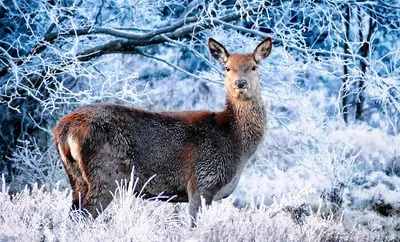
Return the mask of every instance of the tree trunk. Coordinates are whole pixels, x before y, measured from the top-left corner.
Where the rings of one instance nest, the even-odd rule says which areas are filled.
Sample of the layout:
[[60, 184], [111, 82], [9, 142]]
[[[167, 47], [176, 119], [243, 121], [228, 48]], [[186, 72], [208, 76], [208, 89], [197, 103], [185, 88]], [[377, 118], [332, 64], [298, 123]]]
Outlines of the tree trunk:
[[[376, 23], [374, 23], [371, 10], [368, 11], [369, 21], [369, 26], [368, 31], [367, 38], [364, 38], [364, 36], [362, 32], [362, 22], [361, 9], [359, 9], [358, 19], [360, 24], [360, 29], [359, 31], [360, 39], [363, 43], [360, 49], [360, 54], [363, 58], [367, 58], [369, 54], [370, 44], [371, 38], [373, 33], [376, 26]], [[361, 78], [358, 82], [358, 95], [356, 107], [356, 120], [362, 120], [362, 112], [363, 106], [365, 99], [364, 93], [365, 89], [365, 80], [364, 80], [366, 76], [367, 66], [365, 62], [361, 61], [360, 64], [360, 68], [362, 72]]]
[[[348, 123], [348, 104], [347, 100], [349, 85], [348, 75], [348, 71], [347, 58], [344, 58], [343, 77], [342, 82], [343, 80], [343, 87], [341, 91], [342, 93], [342, 100], [343, 114], [343, 118], [346, 123]], [[344, 21], [345, 29], [345, 33], [344, 40], [345, 38], [344, 45], [344, 52], [345, 54], [349, 54], [349, 45], [348, 45], [350, 33], [350, 21], [351, 17], [350, 14], [351, 10], [349, 4], [346, 8], [345, 23]]]

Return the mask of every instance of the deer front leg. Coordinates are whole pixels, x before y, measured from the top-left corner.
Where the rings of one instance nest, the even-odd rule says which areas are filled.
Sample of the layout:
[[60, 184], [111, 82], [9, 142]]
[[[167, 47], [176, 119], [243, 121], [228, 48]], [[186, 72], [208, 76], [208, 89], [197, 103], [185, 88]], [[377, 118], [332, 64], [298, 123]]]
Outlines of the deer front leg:
[[215, 195], [216, 194], [212, 192], [207, 190], [197, 190], [191, 195], [189, 192], [189, 214], [191, 218], [191, 226], [192, 228], [196, 227], [197, 213], [198, 213], [200, 208], [201, 208], [201, 200], [202, 196], [205, 200], [206, 207], [210, 206]]

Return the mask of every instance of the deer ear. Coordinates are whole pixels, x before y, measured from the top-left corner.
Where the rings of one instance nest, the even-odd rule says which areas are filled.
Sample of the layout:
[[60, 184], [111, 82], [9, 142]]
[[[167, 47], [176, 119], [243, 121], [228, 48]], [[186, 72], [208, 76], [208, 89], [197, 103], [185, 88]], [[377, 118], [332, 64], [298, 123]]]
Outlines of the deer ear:
[[253, 53], [254, 59], [255, 57], [256, 62], [259, 62], [263, 60], [268, 57], [271, 51], [272, 47], [272, 43], [271, 38], [267, 37], [266, 39], [259, 44], [256, 48]]
[[221, 64], [225, 64], [229, 56], [229, 52], [224, 48], [224, 46], [212, 38], [210, 38], [208, 43], [208, 47], [210, 52], [214, 59], [215, 59], [221, 63]]

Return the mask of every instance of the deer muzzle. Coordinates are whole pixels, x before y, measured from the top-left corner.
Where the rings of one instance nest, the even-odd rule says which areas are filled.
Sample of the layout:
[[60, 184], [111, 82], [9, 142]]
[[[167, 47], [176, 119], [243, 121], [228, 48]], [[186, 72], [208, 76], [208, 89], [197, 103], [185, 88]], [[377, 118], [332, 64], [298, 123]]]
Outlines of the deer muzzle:
[[239, 96], [246, 93], [248, 89], [248, 82], [244, 79], [239, 79], [241, 80], [237, 80], [236, 79], [234, 88], [236, 92], [236, 94], [239, 98]]

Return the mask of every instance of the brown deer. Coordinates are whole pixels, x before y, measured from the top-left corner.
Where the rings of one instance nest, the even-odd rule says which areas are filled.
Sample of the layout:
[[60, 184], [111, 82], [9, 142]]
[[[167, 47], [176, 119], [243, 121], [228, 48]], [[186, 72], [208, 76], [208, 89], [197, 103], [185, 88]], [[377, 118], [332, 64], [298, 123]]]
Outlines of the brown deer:
[[106, 208], [112, 200], [112, 193], [117, 187], [116, 180], [128, 179], [134, 166], [135, 176], [139, 178], [139, 184], [135, 187], [140, 190], [146, 181], [155, 175], [145, 187], [144, 191], [147, 196], [156, 196], [162, 194], [173, 197], [170, 202], [189, 202], [189, 212], [194, 226], [196, 215], [201, 205], [201, 196], [205, 199], [206, 205], [210, 205], [212, 201], [221, 199], [230, 195], [237, 185], [241, 174], [247, 162], [256, 150], [262, 139], [266, 128], [266, 110], [261, 97], [257, 64], [270, 54], [272, 46], [271, 38], [267, 38], [259, 44], [252, 54], [231, 54], [219, 43], [210, 37], [208, 45], [211, 55], [225, 66], [226, 109], [220, 112], [202, 111], [172, 112], [151, 112], [113, 104], [93, 104], [79, 109], [61, 118], [53, 132], [56, 145], [71, 184], [73, 191], [72, 209], [85, 208], [95, 219], [98, 208]]

